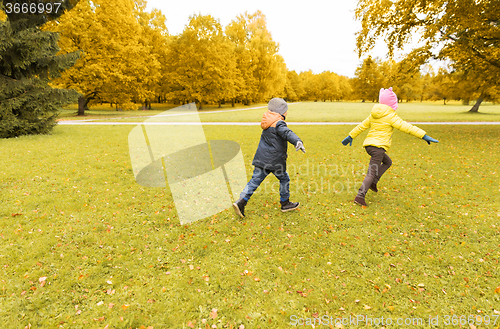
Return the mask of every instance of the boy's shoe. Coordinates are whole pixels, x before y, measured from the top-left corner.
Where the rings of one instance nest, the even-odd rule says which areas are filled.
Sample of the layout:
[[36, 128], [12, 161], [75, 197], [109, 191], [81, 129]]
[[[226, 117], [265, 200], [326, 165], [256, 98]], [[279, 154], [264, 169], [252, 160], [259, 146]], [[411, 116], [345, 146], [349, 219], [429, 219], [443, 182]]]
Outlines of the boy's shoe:
[[376, 183], [372, 183], [370, 187], [370, 191], [371, 190], [376, 193], [378, 192], [377, 184]]
[[284, 212], [291, 211], [296, 209], [299, 207], [300, 203], [296, 202], [291, 202], [288, 200], [287, 200], [283, 202], [279, 202], [281, 203], [281, 211]]
[[239, 198], [234, 204], [233, 202], [233, 207], [237, 215], [238, 215], [243, 218], [244, 216], [245, 218], [244, 209], [247, 203], [243, 198]]
[[355, 203], [359, 205], [367, 207], [368, 205], [366, 203], [364, 198], [356, 196], [354, 200]]

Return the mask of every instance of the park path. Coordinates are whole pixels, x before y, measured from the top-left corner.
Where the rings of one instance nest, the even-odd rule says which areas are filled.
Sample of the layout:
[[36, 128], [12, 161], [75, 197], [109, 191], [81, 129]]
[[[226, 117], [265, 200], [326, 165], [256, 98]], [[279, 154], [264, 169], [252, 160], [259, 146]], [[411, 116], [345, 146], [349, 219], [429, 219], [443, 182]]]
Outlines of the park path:
[[[225, 125], [246, 126], [260, 126], [260, 122], [188, 122], [98, 122], [78, 120], [69, 120], [67, 121], [59, 121], [58, 125], [137, 125], [141, 124], [146, 125], [205, 125], [223, 126]], [[410, 122], [411, 124], [422, 125], [500, 125], [500, 122], [474, 122], [470, 121], [468, 122]], [[288, 125], [356, 125], [360, 122], [287, 122]]]
[[[59, 125], [137, 125], [141, 124], [146, 125], [199, 125], [199, 122], [114, 122], [110, 121], [100, 122], [95, 122], [95, 120], [108, 120], [131, 119], [131, 117], [118, 117], [114, 118], [96, 118], [79, 120], [77, 119], [68, 119], [70, 120], [61, 119], [57, 120]], [[227, 110], [218, 110], [206, 112], [188, 113], [159, 114], [151, 116], [142, 116], [137, 119], [144, 119], [154, 117], [168, 117], [201, 114], [223, 113], [244, 111], [258, 109], [268, 107], [266, 106], [268, 105], [248, 108]], [[500, 122], [477, 122], [469, 121], [467, 122], [410, 122], [411, 124], [426, 125], [500, 125]], [[291, 122], [287, 121], [287, 125], [356, 125], [360, 122]], [[222, 126], [226, 125], [251, 126], [260, 125], [260, 122], [201, 122], [202, 125], [207, 125]], [[287, 103], [290, 105], [299, 104], [300, 102]]]

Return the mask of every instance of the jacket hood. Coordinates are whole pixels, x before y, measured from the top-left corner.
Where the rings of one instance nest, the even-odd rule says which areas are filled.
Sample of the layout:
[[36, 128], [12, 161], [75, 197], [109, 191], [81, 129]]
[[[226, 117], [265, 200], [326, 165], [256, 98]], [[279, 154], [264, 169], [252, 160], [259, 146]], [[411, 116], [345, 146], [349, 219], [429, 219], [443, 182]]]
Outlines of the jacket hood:
[[391, 107], [383, 104], [377, 104], [372, 108], [371, 115], [374, 119], [379, 119], [395, 112]]
[[281, 114], [274, 112], [268, 111], [264, 113], [261, 123], [261, 127], [264, 131], [265, 130], [272, 126], [275, 126], [278, 121], [283, 120], [283, 118]]

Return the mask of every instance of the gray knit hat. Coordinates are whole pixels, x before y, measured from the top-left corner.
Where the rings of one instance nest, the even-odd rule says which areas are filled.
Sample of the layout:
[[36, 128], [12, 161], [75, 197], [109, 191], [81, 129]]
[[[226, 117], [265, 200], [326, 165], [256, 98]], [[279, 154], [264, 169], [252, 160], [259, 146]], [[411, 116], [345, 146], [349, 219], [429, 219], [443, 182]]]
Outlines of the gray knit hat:
[[288, 108], [286, 101], [281, 98], [274, 98], [270, 100], [268, 104], [268, 109], [269, 111], [277, 113], [283, 115], [287, 112]]

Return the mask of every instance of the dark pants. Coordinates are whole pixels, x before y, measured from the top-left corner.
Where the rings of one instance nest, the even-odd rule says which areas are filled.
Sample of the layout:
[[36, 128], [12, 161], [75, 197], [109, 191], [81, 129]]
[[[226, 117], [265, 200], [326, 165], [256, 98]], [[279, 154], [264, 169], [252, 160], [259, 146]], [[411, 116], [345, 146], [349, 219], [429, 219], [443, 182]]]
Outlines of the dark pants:
[[365, 147], [367, 152], [371, 157], [369, 164], [368, 171], [366, 176], [358, 192], [357, 196], [364, 198], [368, 190], [372, 184], [377, 184], [381, 177], [385, 172], [392, 164], [392, 160], [390, 158], [386, 153], [385, 149], [372, 146]]
[[280, 201], [284, 201], [288, 200], [290, 195], [289, 190], [290, 177], [286, 171], [270, 171], [256, 166], [254, 169], [253, 175], [250, 181], [248, 182], [240, 196], [244, 200], [248, 201], [255, 191], [269, 174], [273, 173], [280, 182], [280, 189], [279, 187], [280, 195]]

